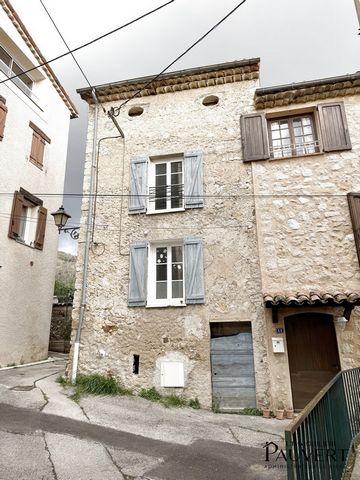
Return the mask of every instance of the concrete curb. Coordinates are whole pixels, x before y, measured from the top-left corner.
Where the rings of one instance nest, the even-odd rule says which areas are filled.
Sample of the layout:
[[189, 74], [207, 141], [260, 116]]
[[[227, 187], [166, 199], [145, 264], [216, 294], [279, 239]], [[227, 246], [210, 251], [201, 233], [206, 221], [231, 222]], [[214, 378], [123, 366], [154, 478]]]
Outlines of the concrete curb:
[[25, 367], [40, 365], [42, 364], [54, 362], [60, 359], [59, 358], [51, 357], [48, 358], [48, 359], [36, 362], [28, 363], [26, 364], [16, 365], [5, 367], [0, 368], [0, 372], [1, 371], [20, 368]]

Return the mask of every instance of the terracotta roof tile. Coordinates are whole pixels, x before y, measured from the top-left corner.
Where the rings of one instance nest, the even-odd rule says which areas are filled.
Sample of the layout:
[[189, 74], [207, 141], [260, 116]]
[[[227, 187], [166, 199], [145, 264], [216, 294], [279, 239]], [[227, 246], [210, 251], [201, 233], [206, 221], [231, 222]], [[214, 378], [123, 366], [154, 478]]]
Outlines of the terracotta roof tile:
[[360, 293], [352, 291], [316, 292], [312, 291], [308, 293], [297, 293], [293, 294], [281, 293], [275, 293], [273, 294], [267, 293], [263, 295], [264, 301], [266, 307], [281, 306], [323, 305], [328, 305], [332, 306], [348, 304], [356, 305], [360, 305]]

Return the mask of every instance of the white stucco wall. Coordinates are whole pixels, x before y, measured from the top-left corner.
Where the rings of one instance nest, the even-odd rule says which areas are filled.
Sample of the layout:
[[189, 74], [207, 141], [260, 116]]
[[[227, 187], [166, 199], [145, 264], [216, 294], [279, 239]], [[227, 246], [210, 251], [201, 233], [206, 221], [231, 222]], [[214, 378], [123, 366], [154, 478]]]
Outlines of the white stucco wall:
[[[0, 85], [0, 95], [5, 98], [8, 110], [3, 141], [0, 142], [0, 267], [0, 365], [24, 363], [46, 358], [47, 354], [58, 238], [58, 233], [50, 213], [57, 209], [63, 201], [61, 196], [45, 196], [46, 192], [62, 194], [65, 172], [68, 133], [70, 112], [48, 79], [42, 72], [34, 74], [34, 80], [43, 79], [34, 84], [33, 90], [38, 98], [36, 103], [29, 99], [16, 85], [9, 81]], [[8, 232], [14, 192], [21, 187], [40, 198], [48, 212], [44, 246], [42, 251], [19, 243], [8, 237]], [[15, 51], [13, 41], [28, 59], [21, 57], [23, 66], [38, 63], [4, 12], [0, 8], [0, 44], [10, 50]], [[36, 167], [29, 159], [33, 132], [29, 125], [30, 120], [39, 127], [51, 140], [51, 144], [46, 144], [43, 171]], [[0, 71], [0, 80], [6, 79], [5, 75]], [[5, 37], [4, 32], [11, 38], [12, 43]]]

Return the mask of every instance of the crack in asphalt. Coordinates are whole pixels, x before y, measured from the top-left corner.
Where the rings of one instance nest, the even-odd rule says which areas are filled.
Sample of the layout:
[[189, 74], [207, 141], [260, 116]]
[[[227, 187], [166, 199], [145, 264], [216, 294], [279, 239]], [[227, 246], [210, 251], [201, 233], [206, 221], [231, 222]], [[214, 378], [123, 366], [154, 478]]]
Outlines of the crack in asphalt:
[[119, 472], [122, 477], [126, 480], [133, 480], [134, 477], [126, 476], [125, 475], [122, 471], [120, 467], [116, 462], [112, 456], [108, 448], [104, 445], [104, 448], [109, 457], [111, 461], [115, 467]]
[[239, 440], [238, 440], [233, 431], [231, 427], [229, 426], [228, 428], [233, 437], [236, 442], [236, 443], [240, 444]]
[[49, 461], [50, 462], [53, 474], [55, 480], [58, 480], [58, 477], [55, 468], [55, 466], [52, 459], [50, 450], [49, 449], [46, 439], [45, 433], [43, 432], [42, 431], [42, 436], [44, 441], [45, 449], [48, 455]]

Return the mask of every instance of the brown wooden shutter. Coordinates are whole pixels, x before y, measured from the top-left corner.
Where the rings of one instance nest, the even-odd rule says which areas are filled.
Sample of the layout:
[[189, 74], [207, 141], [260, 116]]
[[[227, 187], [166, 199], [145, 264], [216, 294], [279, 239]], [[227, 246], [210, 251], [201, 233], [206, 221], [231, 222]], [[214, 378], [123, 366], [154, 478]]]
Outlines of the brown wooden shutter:
[[350, 193], [347, 195], [349, 207], [353, 230], [355, 244], [357, 252], [359, 263], [360, 265], [360, 193]]
[[39, 207], [38, 215], [38, 219], [36, 233], [35, 240], [34, 244], [35, 248], [42, 250], [43, 248], [45, 235], [46, 223], [47, 213], [47, 209], [41, 206], [42, 207]]
[[33, 133], [32, 140], [31, 151], [30, 156], [30, 160], [34, 163], [40, 166], [42, 166], [43, 162], [43, 155], [44, 149], [42, 146], [41, 137], [38, 133], [34, 131]]
[[320, 104], [319, 103], [318, 108], [320, 123], [322, 137], [323, 149], [326, 152], [344, 150], [348, 150], [352, 148], [348, 130], [348, 128], [344, 106], [343, 102], [334, 103]]
[[14, 196], [11, 215], [8, 236], [14, 239], [18, 238], [20, 231], [21, 217], [22, 213], [22, 209], [24, 202], [24, 196], [17, 191], [15, 191]]
[[263, 113], [254, 113], [256, 114], [241, 115], [241, 125], [242, 145], [243, 151], [243, 161], [252, 161], [268, 159], [270, 157], [268, 137], [265, 114]]
[[0, 141], [2, 141], [4, 136], [5, 123], [6, 119], [7, 112], [8, 110], [5, 104], [6, 102], [6, 100], [2, 97], [0, 95]]

